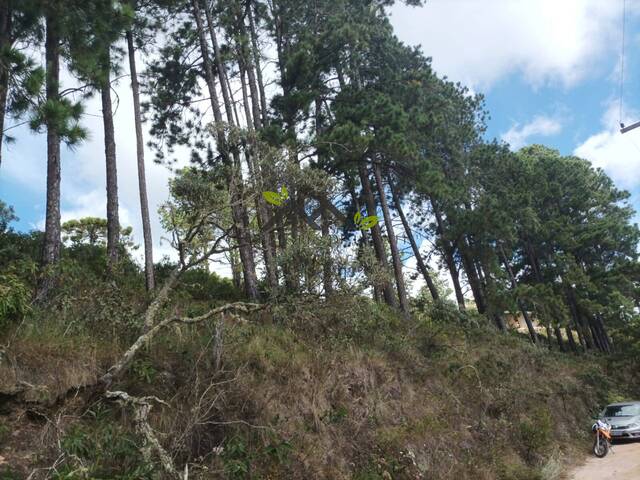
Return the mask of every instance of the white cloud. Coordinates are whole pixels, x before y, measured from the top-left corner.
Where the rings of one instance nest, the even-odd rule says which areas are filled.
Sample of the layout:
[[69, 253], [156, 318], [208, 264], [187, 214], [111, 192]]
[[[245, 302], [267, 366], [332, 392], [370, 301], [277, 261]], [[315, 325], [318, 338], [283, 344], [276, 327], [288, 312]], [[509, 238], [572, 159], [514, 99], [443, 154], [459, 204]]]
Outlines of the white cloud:
[[[100, 95], [95, 95], [85, 103], [85, 114], [81, 123], [89, 132], [89, 139], [72, 150], [62, 146], [61, 199], [61, 221], [89, 216], [106, 217], [106, 180]], [[136, 142], [129, 80], [125, 77], [114, 87], [113, 100], [119, 102], [114, 108], [114, 120], [118, 177], [119, 212], [121, 226], [132, 226], [134, 242], [143, 244], [136, 156]], [[26, 126], [16, 129], [17, 142], [7, 148], [3, 153], [2, 173], [24, 187], [33, 197], [40, 199], [37, 208], [42, 218], [35, 222], [34, 228], [43, 229], [46, 185], [46, 142], [44, 134], [32, 134]], [[146, 178], [154, 248], [154, 260], [158, 261], [166, 254], [175, 257], [167, 242], [160, 239], [166, 235], [161, 226], [157, 212], [159, 206], [168, 199], [168, 181], [173, 175], [169, 168], [153, 163], [154, 153], [145, 146]], [[75, 84], [67, 72], [63, 72], [63, 85], [67, 86]], [[182, 166], [189, 163], [189, 156], [185, 154]], [[142, 258], [142, 248], [135, 254]], [[150, 137], [145, 130], [145, 141]]]
[[550, 136], [558, 134], [562, 129], [562, 125], [560, 121], [556, 119], [544, 116], [535, 116], [532, 121], [524, 125], [515, 124], [505, 133], [501, 137], [505, 142], [509, 143], [514, 150], [516, 150], [527, 144], [529, 138], [536, 135], [543, 136]]
[[[555, 82], [567, 87], [575, 84], [589, 74], [601, 74], [599, 62], [604, 56], [619, 53], [622, 1], [588, 0], [429, 0], [422, 9], [398, 4], [392, 10], [392, 22], [400, 39], [412, 45], [421, 44], [426, 55], [432, 56], [435, 69], [440, 73], [475, 88], [488, 89], [502, 78], [511, 73], [521, 72], [529, 83], [535, 86]], [[640, 0], [629, 0], [627, 4], [628, 15], [636, 14], [640, 9]]]
[[[603, 130], [589, 137], [573, 151], [575, 155], [589, 160], [596, 167], [601, 168], [613, 179], [617, 186], [627, 189], [633, 189], [640, 186], [640, 129], [633, 130], [624, 134], [620, 133], [618, 125], [618, 106], [615, 102], [610, 104], [602, 119]], [[640, 119], [640, 112], [627, 111], [629, 116], [623, 120], [627, 125]]]

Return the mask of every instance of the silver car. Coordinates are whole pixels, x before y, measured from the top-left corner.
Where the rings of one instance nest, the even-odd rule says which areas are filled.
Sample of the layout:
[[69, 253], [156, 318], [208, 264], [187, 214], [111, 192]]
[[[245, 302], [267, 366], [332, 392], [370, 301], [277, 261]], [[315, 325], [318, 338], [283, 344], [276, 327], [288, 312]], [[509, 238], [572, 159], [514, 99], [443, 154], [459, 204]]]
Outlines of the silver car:
[[640, 401], [630, 401], [626, 402], [613, 403], [607, 406], [600, 414], [600, 419], [608, 423], [612, 428], [611, 433], [613, 438], [621, 439], [622, 438], [640, 438]]

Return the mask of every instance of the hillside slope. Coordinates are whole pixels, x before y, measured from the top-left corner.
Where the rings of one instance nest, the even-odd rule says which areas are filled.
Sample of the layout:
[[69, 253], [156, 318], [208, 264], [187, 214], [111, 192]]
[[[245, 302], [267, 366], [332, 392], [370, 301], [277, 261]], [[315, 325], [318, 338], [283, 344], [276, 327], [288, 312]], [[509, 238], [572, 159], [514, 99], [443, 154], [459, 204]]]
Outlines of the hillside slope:
[[[189, 464], [189, 478], [384, 479], [450, 478], [465, 479], [559, 479], [565, 457], [583, 452], [588, 440], [588, 419], [600, 404], [632, 394], [610, 378], [604, 357], [564, 354], [533, 346], [517, 333], [502, 335], [443, 305], [417, 314], [407, 323], [387, 310], [362, 299], [336, 298], [327, 303], [316, 300], [282, 303], [245, 319], [227, 314], [218, 335], [224, 338], [220, 370], [215, 370], [215, 322], [167, 329], [138, 355], [122, 381], [110, 388], [139, 396], [155, 395], [167, 403], [153, 402], [149, 422], [178, 470]], [[146, 450], [132, 408], [74, 388], [89, 384], [124, 352], [126, 338], [106, 335], [108, 329], [70, 329], [50, 318], [48, 322], [31, 321], [14, 331], [0, 366], [1, 433], [0, 462], [5, 471], [3, 478], [24, 478], [36, 468], [49, 468], [30, 478], [157, 478], [162, 469], [156, 450]], [[198, 313], [203, 305], [191, 305], [192, 314]]]

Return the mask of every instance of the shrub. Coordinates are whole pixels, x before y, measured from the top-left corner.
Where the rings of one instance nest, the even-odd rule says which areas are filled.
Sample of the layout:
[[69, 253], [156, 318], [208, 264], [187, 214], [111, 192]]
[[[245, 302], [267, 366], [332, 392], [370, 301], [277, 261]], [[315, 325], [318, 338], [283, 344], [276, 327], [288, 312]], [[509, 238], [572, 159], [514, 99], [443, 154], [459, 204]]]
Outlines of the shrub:
[[[106, 478], [128, 480], [152, 478], [153, 467], [145, 462], [140, 451], [137, 439], [134, 435], [116, 423], [108, 414], [102, 418], [98, 417], [91, 421], [74, 425], [66, 433], [61, 442], [62, 450], [70, 460], [64, 467], [59, 469], [56, 479], [75, 479]], [[77, 470], [76, 459], [86, 468]]]
[[31, 294], [27, 286], [14, 274], [0, 274], [0, 326], [15, 318], [21, 317], [30, 310], [30, 306]]
[[537, 457], [547, 453], [548, 448], [551, 443], [553, 432], [553, 422], [548, 410], [540, 408], [535, 411], [532, 418], [526, 418], [520, 421], [518, 428], [519, 437], [522, 444], [524, 457], [529, 461], [533, 461]]

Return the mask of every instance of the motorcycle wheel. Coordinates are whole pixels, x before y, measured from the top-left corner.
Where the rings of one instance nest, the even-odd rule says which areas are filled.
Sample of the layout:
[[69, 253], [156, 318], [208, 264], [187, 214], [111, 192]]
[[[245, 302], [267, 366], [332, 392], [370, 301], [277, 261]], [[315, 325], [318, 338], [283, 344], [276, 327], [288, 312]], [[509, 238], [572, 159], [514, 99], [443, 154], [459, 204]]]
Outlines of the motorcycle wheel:
[[600, 436], [599, 442], [597, 436], [595, 442], [594, 440], [593, 451], [594, 455], [599, 458], [602, 458], [606, 456], [609, 450], [609, 445], [608, 441], [604, 438]]

